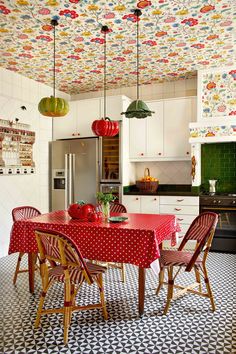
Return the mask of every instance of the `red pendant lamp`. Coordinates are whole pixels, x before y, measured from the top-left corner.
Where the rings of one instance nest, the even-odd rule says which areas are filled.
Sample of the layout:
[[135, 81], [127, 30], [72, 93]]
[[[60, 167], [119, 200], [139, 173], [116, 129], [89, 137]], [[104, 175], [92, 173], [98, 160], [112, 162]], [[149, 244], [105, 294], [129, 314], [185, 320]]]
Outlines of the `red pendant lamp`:
[[99, 120], [95, 120], [92, 124], [91, 128], [94, 134], [98, 136], [114, 136], [118, 134], [119, 130], [119, 122], [117, 121], [111, 121], [111, 119], [110, 118], [106, 116], [106, 36], [109, 31], [109, 30], [108, 26], [102, 26], [101, 31], [104, 35], [104, 116], [103, 118]]

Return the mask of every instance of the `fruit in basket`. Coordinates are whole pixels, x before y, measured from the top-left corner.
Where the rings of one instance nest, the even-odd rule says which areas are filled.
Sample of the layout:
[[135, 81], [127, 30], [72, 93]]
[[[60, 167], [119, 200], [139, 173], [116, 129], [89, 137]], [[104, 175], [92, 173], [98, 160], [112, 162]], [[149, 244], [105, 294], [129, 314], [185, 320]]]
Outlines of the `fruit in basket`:
[[142, 180], [139, 181], [144, 182], [156, 181], [157, 183], [158, 179], [150, 176], [147, 176], [140, 179]]
[[151, 193], [156, 192], [157, 188], [158, 188], [159, 180], [156, 178], [151, 176], [149, 168], [145, 168], [144, 175], [140, 180], [136, 181], [136, 185], [139, 190], [145, 192]]

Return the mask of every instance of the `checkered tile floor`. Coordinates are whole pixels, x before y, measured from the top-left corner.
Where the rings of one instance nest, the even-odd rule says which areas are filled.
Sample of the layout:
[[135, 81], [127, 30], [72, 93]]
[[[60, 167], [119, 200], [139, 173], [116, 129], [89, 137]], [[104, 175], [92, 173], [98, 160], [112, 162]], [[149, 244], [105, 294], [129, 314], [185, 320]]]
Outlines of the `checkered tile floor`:
[[[73, 314], [68, 345], [63, 345], [62, 319], [60, 315], [43, 316], [39, 330], [33, 327], [41, 284], [37, 275], [35, 295], [30, 295], [28, 291], [27, 273], [19, 275], [16, 288], [12, 284], [12, 280], [16, 259], [15, 255], [10, 256], [0, 259], [0, 353], [8, 354], [35, 353], [81, 353], [85, 354], [102, 353], [114, 354], [122, 353], [137, 354], [141, 353], [170, 354], [231, 354], [236, 353], [236, 322], [232, 323], [236, 316], [236, 255], [227, 254], [211, 253], [208, 260], [209, 276], [211, 280], [216, 302], [216, 311], [212, 313], [210, 307], [209, 300], [195, 295], [187, 295], [174, 302], [167, 317], [162, 315], [166, 292], [162, 290], [158, 298], [155, 294], [157, 280], [152, 271], [148, 270], [147, 275], [145, 313], [140, 319], [137, 312], [137, 268], [133, 266], [127, 266], [127, 279], [124, 285], [120, 280], [119, 270], [110, 268], [105, 277], [105, 288], [109, 317], [108, 321], [104, 321], [99, 309]], [[50, 293], [48, 304], [58, 306], [62, 299], [62, 288], [57, 284]], [[97, 292], [94, 286], [83, 286], [80, 296], [80, 302], [86, 302], [89, 297], [96, 297]]]

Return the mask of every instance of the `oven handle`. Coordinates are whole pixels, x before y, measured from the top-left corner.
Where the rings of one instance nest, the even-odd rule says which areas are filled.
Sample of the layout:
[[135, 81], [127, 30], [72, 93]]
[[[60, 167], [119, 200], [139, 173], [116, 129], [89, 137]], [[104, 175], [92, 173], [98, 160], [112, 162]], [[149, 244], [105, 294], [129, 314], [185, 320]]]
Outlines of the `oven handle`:
[[201, 211], [202, 210], [204, 209], [211, 210], [224, 210], [235, 211], [236, 209], [236, 207], [220, 207], [204, 206], [200, 206]]

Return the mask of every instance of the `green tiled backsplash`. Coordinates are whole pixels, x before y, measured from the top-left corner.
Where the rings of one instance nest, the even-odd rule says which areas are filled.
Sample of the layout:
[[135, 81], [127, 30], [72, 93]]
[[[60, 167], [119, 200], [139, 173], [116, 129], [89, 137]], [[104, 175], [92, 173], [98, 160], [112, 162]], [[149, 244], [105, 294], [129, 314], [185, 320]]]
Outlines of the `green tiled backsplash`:
[[216, 192], [236, 192], [236, 142], [232, 142], [228, 143], [224, 143], [204, 144], [201, 147], [201, 167], [202, 189], [208, 191], [209, 189], [209, 184], [208, 180], [213, 179], [219, 180], [216, 184]]

